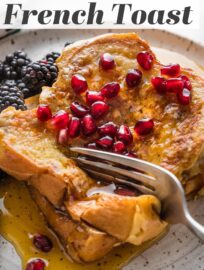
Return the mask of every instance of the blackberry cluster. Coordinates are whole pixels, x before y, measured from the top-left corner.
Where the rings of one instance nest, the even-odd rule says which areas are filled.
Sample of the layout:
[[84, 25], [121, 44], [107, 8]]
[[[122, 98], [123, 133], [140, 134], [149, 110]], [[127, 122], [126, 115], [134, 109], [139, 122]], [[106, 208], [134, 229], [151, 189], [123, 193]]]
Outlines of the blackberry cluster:
[[58, 71], [55, 62], [60, 55], [59, 53], [55, 52], [48, 53], [43, 60], [35, 62], [31, 62], [26, 53], [20, 50], [18, 50], [11, 54], [9, 54], [5, 57], [4, 61], [0, 61], [0, 112], [9, 106], [13, 106], [17, 109], [25, 110], [24, 98], [30, 97], [41, 92], [42, 86], [51, 86], [57, 77]]
[[12, 106], [16, 108], [18, 110], [26, 110], [26, 107], [24, 101], [24, 97], [20, 89], [18, 88], [17, 88], [14, 81], [7, 80], [0, 84], [0, 112], [7, 108], [7, 107]]
[[3, 62], [0, 63], [0, 78], [1, 80], [6, 79], [17, 79], [21, 78], [21, 76], [22, 68], [28, 65], [31, 61], [27, 56], [28, 55], [24, 52], [20, 50], [18, 50], [11, 54], [8, 54]]
[[53, 62], [54, 63], [60, 55], [60, 53], [56, 52], [50, 52], [52, 53], [48, 53], [45, 57], [45, 59], [49, 62]]
[[32, 63], [22, 70], [22, 81], [25, 85], [30, 91], [30, 95], [34, 95], [40, 92], [43, 85], [44, 86], [51, 86], [56, 79], [57, 77], [58, 72], [57, 68], [53, 62], [49, 62], [44, 60], [41, 61]]

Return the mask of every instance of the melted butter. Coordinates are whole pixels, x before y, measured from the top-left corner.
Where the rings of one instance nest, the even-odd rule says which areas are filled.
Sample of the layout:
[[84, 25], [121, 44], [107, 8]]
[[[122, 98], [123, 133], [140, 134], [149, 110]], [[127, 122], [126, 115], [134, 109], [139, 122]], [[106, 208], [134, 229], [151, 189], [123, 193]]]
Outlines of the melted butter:
[[[114, 270], [119, 269], [134, 257], [138, 255], [147, 248], [153, 244], [156, 240], [148, 242], [141, 246], [137, 247], [130, 245], [126, 245], [116, 248], [102, 260], [97, 262], [84, 265], [82, 265], [72, 262], [65, 253], [62, 247], [54, 234], [46, 225], [44, 218], [39, 212], [38, 208], [32, 200], [28, 191], [24, 183], [11, 179], [0, 182], [0, 217], [1, 223], [0, 230], [0, 234], [14, 245], [18, 253], [22, 260], [22, 269], [25, 269], [26, 262], [33, 258], [41, 258], [47, 261], [47, 265], [46, 270], [54, 270], [58, 269], [63, 270], [69, 269], [76, 270]], [[32, 235], [38, 232], [46, 235], [53, 241], [53, 249], [48, 253], [39, 252], [32, 244]], [[161, 238], [163, 234], [158, 237]]]

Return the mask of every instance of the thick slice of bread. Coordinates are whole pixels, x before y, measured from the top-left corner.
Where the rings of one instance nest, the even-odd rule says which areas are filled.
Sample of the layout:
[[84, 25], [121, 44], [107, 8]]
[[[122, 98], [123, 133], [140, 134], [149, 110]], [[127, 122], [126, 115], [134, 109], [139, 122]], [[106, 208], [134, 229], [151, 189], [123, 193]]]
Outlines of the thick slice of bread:
[[57, 234], [60, 238], [71, 257], [75, 260], [79, 262], [88, 262], [96, 260], [101, 258], [112, 249], [114, 245], [119, 244], [117, 239], [108, 235], [89, 226], [84, 223], [75, 222], [66, 215], [61, 212], [57, 211], [49, 202], [46, 198], [41, 195], [35, 188], [29, 187], [30, 191], [33, 198], [43, 213], [47, 221], [52, 228]]
[[[134, 142], [132, 148], [137, 154], [139, 158], [161, 165], [175, 174], [184, 182], [191, 177], [189, 171], [195, 165], [201, 154], [204, 142], [204, 79], [198, 76], [191, 69], [181, 69], [181, 74], [188, 76], [192, 84], [192, 103], [188, 106], [182, 106], [178, 104], [174, 95], [159, 95], [152, 85], [150, 80], [154, 76], [161, 76], [160, 70], [162, 66], [146, 42], [144, 41], [134, 33], [122, 34], [108, 34], [87, 40], [77, 42], [65, 48], [57, 62], [59, 73], [56, 83], [51, 87], [44, 87], [43, 91], [40, 96], [40, 103], [47, 104], [55, 111], [68, 107], [73, 100], [77, 100], [83, 103], [85, 100], [85, 95], [76, 95], [72, 89], [70, 82], [72, 75], [77, 73], [83, 75], [87, 80], [89, 89], [99, 91], [106, 83], [115, 81], [121, 84], [121, 89], [118, 96], [108, 101], [110, 106], [110, 111], [103, 121], [113, 121], [117, 124], [127, 124], [132, 130], [137, 120], [145, 117], [154, 119], [155, 126], [153, 134], [145, 138], [134, 135]], [[143, 74], [142, 81], [138, 88], [129, 89], [125, 82], [125, 77], [129, 69], [136, 69], [140, 69]], [[141, 51], [148, 51], [154, 56], [154, 64], [151, 70], [147, 71], [143, 70], [136, 61], [136, 54]], [[108, 71], [104, 71], [99, 65], [100, 56], [104, 53], [109, 53], [114, 57], [116, 64], [115, 69]], [[197, 174], [201, 172], [198, 169]]]

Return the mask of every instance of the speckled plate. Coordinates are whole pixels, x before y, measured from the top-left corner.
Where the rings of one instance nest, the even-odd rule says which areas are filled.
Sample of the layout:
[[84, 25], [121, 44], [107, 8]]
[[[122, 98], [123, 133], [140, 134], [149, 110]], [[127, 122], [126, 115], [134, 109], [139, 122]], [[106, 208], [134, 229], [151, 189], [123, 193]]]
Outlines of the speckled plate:
[[[176, 225], [171, 227], [170, 231], [167, 236], [129, 263], [124, 269], [129, 270], [143, 269], [156, 270], [178, 269], [193, 270], [204, 269], [204, 246], [200, 242], [187, 228], [182, 225]], [[72, 42], [77, 40], [95, 36], [107, 32], [106, 30], [42, 30], [38, 31], [26, 31], [10, 36], [5, 39], [0, 40], [0, 59], [10, 52], [12, 52], [16, 49], [24, 49], [33, 60], [38, 60], [51, 50], [60, 51], [66, 42]], [[199, 74], [204, 76], [204, 71], [199, 67], [204, 66], [204, 47], [184, 38], [164, 31], [156, 30], [138, 30], [137, 32], [153, 46], [165, 49], [167, 50], [155, 49], [159, 59], [164, 63], [173, 62], [178, 62], [186, 67], [191, 67], [196, 70]], [[0, 270], [21, 270], [21, 265], [20, 260], [14, 249], [10, 244], [0, 237]], [[204, 224], [204, 198], [189, 203], [190, 210], [198, 221]]]

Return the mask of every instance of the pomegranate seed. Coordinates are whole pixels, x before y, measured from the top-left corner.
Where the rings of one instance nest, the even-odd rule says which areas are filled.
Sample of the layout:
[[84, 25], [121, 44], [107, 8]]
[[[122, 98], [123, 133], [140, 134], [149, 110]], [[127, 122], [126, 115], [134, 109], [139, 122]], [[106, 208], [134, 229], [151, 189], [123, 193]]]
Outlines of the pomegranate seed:
[[101, 89], [101, 93], [104, 97], [109, 98], [113, 98], [117, 96], [120, 90], [120, 86], [119, 83], [113, 82], [105, 84], [103, 88]]
[[88, 89], [87, 81], [86, 80], [83, 76], [79, 74], [76, 74], [72, 76], [71, 80], [71, 84], [72, 88], [75, 92], [76, 94], [80, 94], [84, 92]]
[[101, 92], [93, 91], [87, 91], [86, 94], [86, 100], [87, 104], [91, 105], [92, 104], [97, 101], [104, 101], [104, 97], [102, 96]]
[[115, 191], [114, 189], [114, 193], [118, 194], [116, 195], [127, 196], [132, 196], [130, 197], [135, 196], [136, 196], [136, 192], [132, 190], [126, 188], [118, 187]]
[[137, 134], [140, 135], [146, 135], [148, 134], [153, 130], [154, 124], [153, 120], [148, 118], [144, 118], [142, 119], [137, 121], [137, 122], [134, 129]]
[[132, 158], [137, 158], [137, 156], [132, 152], [128, 152], [124, 155]]
[[90, 149], [97, 149], [97, 147], [96, 143], [88, 143], [88, 144], [84, 146]]
[[189, 90], [185, 88], [181, 91], [177, 92], [177, 96], [178, 102], [182, 105], [189, 105], [189, 104], [191, 100], [191, 91], [189, 91]]
[[182, 90], [184, 86], [184, 82], [180, 79], [182, 78], [172, 78], [174, 79], [170, 79], [166, 80], [166, 91], [170, 93], [177, 93], [178, 91], [182, 91]]
[[110, 149], [112, 147], [113, 143], [113, 138], [109, 136], [104, 136], [106, 137], [103, 137], [99, 139], [96, 141], [96, 145], [104, 149]]
[[146, 70], [150, 70], [152, 68], [153, 62], [153, 57], [149, 52], [143, 51], [145, 52], [141, 52], [137, 54], [137, 60], [139, 64], [142, 68]]
[[166, 75], [172, 77], [177, 77], [180, 73], [180, 65], [178, 64], [169, 64], [171, 65], [163, 66], [161, 69], [161, 73], [162, 75]]
[[109, 123], [106, 123], [103, 125], [99, 127], [98, 126], [98, 131], [100, 135], [107, 135], [111, 137], [114, 137], [116, 134], [117, 130], [117, 126], [112, 122], [107, 122]]
[[129, 88], [130, 86], [130, 88], [138, 86], [140, 84], [142, 77], [142, 72], [140, 70], [136, 69], [131, 69], [133, 70], [129, 70], [126, 76], [126, 82]]
[[34, 259], [36, 260], [33, 260], [27, 263], [26, 268], [26, 270], [44, 270], [45, 268], [45, 262], [43, 260], [39, 259]]
[[94, 117], [92, 118], [98, 119], [102, 117], [108, 113], [109, 107], [105, 102], [102, 101], [98, 101], [94, 103], [91, 106], [91, 115]]
[[63, 145], [66, 144], [67, 144], [69, 137], [69, 135], [68, 128], [64, 129], [61, 129], [58, 134], [57, 141], [58, 143]]
[[75, 138], [75, 137], [79, 136], [80, 132], [80, 119], [76, 117], [72, 117], [70, 121], [69, 120], [68, 129], [69, 135], [71, 138]]
[[68, 113], [62, 110], [58, 112], [52, 117], [51, 121], [51, 125], [56, 129], [59, 130], [63, 129], [67, 127], [69, 121], [69, 117]]
[[48, 105], [39, 105], [37, 111], [37, 117], [39, 121], [45, 122], [51, 119], [52, 118], [52, 114], [51, 110]]
[[190, 80], [187, 76], [183, 75], [180, 76], [180, 77], [184, 83], [184, 88], [189, 89], [187, 90], [192, 90], [192, 85]]
[[33, 243], [35, 247], [39, 250], [44, 252], [48, 252], [52, 249], [53, 245], [51, 240], [45, 235], [37, 234], [35, 234], [33, 238]]
[[123, 141], [118, 141], [114, 143], [113, 146], [113, 152], [118, 153], [119, 153], [119, 154], [124, 152], [126, 149], [126, 147]]
[[88, 114], [89, 115], [84, 116], [81, 122], [81, 125], [82, 131], [85, 136], [89, 136], [93, 134], [97, 129], [97, 127], [94, 120], [92, 116]]
[[166, 80], [164, 78], [160, 77], [155, 77], [151, 79], [152, 84], [159, 94], [165, 94], [166, 92]]
[[132, 134], [130, 130], [127, 126], [123, 125], [121, 125], [118, 130], [117, 132], [117, 136], [119, 140], [121, 140], [126, 144], [128, 145], [132, 143], [133, 142], [133, 138]]
[[100, 63], [101, 67], [105, 70], [113, 69], [115, 65], [114, 57], [110, 54], [109, 53], [105, 53], [101, 55], [100, 59]]
[[89, 109], [88, 107], [81, 104], [77, 102], [72, 102], [70, 108], [70, 109], [74, 115], [80, 118], [84, 116], [88, 113], [89, 113]]

